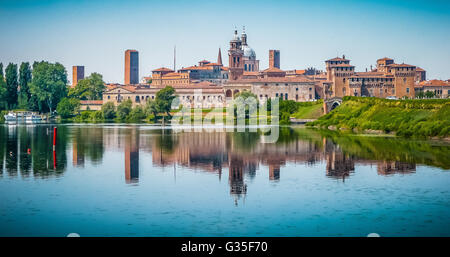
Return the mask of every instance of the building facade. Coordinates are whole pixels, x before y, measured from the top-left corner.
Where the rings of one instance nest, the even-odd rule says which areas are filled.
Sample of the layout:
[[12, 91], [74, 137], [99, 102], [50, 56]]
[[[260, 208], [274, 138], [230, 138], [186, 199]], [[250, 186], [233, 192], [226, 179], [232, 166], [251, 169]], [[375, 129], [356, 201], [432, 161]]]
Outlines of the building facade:
[[416, 89], [417, 93], [422, 91], [425, 95], [428, 91], [433, 93], [435, 98], [449, 98], [450, 96], [450, 83], [449, 81], [437, 80], [431, 80], [427, 81], [423, 81], [417, 84], [416, 85]]
[[370, 71], [362, 72], [356, 72], [354, 66], [350, 64], [350, 60], [343, 58], [337, 57], [332, 59], [326, 60], [327, 81], [324, 85], [324, 98], [351, 96], [360, 96], [379, 97], [384, 98], [389, 97], [404, 98], [402, 97], [415, 98], [414, 86], [416, 75], [416, 66], [405, 64], [396, 64], [393, 59], [388, 58], [384, 58], [377, 60], [377, 68]]

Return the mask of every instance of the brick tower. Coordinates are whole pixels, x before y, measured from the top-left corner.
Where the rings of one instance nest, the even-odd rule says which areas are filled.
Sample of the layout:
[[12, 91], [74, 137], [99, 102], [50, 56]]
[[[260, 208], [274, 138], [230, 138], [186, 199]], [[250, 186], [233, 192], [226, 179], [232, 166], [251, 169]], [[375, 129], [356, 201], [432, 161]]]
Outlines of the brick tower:
[[125, 74], [124, 83], [127, 84], [138, 84], [139, 82], [139, 64], [138, 51], [134, 50], [126, 50], [125, 55]]
[[72, 87], [75, 87], [77, 85], [78, 81], [84, 79], [84, 66], [73, 66], [73, 72]]
[[276, 68], [280, 69], [280, 50], [269, 50], [269, 68]]
[[244, 65], [243, 58], [244, 51], [242, 49], [242, 42], [238, 36], [237, 31], [238, 30], [235, 30], [233, 39], [230, 42], [230, 47], [228, 55], [229, 55], [229, 73], [230, 77], [228, 77], [232, 80], [236, 80], [242, 77], [244, 69]]

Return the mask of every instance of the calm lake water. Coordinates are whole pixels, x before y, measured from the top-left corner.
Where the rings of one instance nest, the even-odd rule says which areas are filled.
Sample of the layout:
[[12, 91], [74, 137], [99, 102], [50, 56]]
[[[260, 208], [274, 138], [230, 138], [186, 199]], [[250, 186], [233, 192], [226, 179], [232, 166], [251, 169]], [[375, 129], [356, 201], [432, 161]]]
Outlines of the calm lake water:
[[259, 133], [201, 132], [176, 132], [155, 126], [104, 124], [79, 125], [67, 124], [58, 126], [56, 152], [52, 151], [52, 125], [16, 126], [0, 125], [0, 236], [64, 236], [73, 232], [85, 236], [365, 236], [370, 233], [377, 233], [383, 236], [450, 236], [450, 145], [442, 143], [370, 136], [344, 136], [334, 133], [291, 127], [281, 128], [279, 141], [273, 144], [263, 144]]

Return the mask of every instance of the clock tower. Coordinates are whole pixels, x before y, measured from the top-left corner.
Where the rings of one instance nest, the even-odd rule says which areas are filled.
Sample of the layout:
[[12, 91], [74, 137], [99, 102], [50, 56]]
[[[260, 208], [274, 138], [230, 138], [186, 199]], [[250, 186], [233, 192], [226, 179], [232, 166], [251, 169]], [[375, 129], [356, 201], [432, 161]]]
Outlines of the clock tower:
[[230, 42], [230, 48], [228, 52], [229, 58], [229, 75], [230, 75], [229, 79], [232, 80], [236, 80], [242, 77], [244, 69], [244, 63], [243, 56], [244, 52], [242, 49], [242, 42], [240, 38], [238, 36], [237, 30], [235, 30], [233, 39]]

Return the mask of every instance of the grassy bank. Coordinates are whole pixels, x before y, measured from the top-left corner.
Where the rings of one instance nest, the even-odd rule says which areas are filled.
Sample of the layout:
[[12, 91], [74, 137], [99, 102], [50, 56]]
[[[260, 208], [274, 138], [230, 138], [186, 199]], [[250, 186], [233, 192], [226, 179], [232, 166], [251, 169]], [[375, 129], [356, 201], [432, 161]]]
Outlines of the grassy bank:
[[311, 105], [307, 106], [299, 106], [299, 108], [292, 116], [297, 119], [316, 119], [323, 115], [323, 104], [321, 100], [319, 103], [315, 103]]
[[340, 129], [348, 129], [360, 131], [374, 130], [387, 133], [394, 132], [396, 135], [408, 137], [450, 137], [450, 100], [446, 99], [420, 100], [390, 100], [375, 98], [349, 97], [345, 97], [341, 106], [307, 125], [328, 128], [331, 126]]

